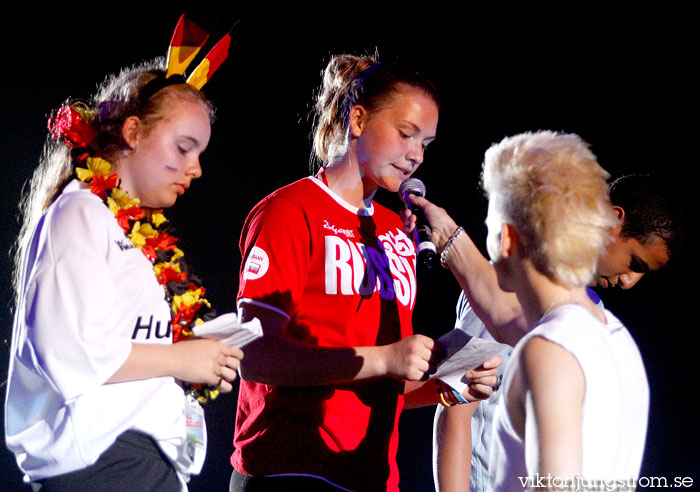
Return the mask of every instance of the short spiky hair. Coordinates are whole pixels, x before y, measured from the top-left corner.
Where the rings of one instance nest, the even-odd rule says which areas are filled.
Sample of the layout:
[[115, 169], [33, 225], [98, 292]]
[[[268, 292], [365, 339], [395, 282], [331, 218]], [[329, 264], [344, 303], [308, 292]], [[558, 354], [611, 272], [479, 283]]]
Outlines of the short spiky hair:
[[649, 244], [655, 237], [659, 237], [666, 243], [669, 257], [673, 257], [681, 248], [684, 232], [680, 208], [675, 196], [675, 190], [658, 178], [647, 175], [634, 175], [623, 176], [613, 181], [610, 185], [610, 196], [613, 205], [621, 207], [625, 213], [620, 233], [620, 237], [624, 239], [635, 239], [644, 245]]
[[578, 135], [541, 131], [508, 137], [486, 151], [483, 169], [483, 186], [488, 195], [490, 204], [503, 222], [511, 223], [517, 230], [525, 252], [538, 270], [559, 284], [569, 287], [584, 286], [592, 280], [600, 256], [611, 239], [609, 229], [619, 223], [610, 204], [606, 179], [610, 176], [599, 164], [586, 143]]

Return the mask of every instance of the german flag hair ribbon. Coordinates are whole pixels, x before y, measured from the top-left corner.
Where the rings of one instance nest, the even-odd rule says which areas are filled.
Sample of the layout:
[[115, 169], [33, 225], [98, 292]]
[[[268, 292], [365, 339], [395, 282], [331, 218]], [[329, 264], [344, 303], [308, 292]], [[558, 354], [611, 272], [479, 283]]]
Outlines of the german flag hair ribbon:
[[167, 66], [166, 79], [174, 74], [183, 75], [185, 71], [209, 38], [209, 34], [192, 21], [183, 14], [180, 18], [176, 26], [168, 49], [167, 58]]
[[154, 94], [165, 87], [175, 84], [186, 83], [199, 90], [206, 84], [214, 73], [227, 58], [231, 40], [231, 36], [228, 32], [220, 41], [216, 43], [206, 56], [186, 79], [185, 72], [209, 38], [209, 34], [184, 14], [180, 18], [176, 26], [168, 48], [167, 57], [167, 70], [164, 76], [160, 76], [146, 84], [142, 91], [141, 100], [145, 102]]

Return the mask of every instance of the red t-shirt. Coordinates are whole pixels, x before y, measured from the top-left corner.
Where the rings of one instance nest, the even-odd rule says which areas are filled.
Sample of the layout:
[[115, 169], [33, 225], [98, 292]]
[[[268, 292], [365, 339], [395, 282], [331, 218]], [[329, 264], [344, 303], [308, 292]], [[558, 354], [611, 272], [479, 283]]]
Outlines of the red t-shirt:
[[[374, 346], [392, 343], [412, 334], [411, 318], [416, 292], [414, 245], [404, 233], [398, 215], [374, 202], [370, 210], [360, 210], [344, 202], [317, 179], [306, 178], [278, 190], [261, 201], [250, 213], [243, 228], [240, 246], [244, 261], [241, 271], [238, 299], [263, 304], [290, 319], [284, 336], [307, 344], [332, 347]], [[301, 387], [272, 386], [241, 380], [240, 385], [232, 463], [239, 472], [255, 476], [291, 473], [316, 475], [351, 490], [398, 490], [398, 472], [395, 459], [398, 444], [397, 425], [403, 405], [402, 382], [387, 377], [348, 384]]]

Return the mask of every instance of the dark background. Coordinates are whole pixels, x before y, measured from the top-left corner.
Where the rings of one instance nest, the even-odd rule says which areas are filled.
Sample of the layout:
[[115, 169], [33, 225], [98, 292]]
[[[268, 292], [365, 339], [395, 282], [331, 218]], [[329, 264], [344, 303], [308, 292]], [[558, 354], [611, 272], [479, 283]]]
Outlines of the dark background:
[[[180, 231], [182, 247], [208, 287], [210, 299], [221, 313], [234, 310], [240, 255], [237, 242], [245, 215], [258, 200], [276, 188], [308, 174], [310, 120], [307, 115], [323, 68], [332, 54], [379, 52], [380, 60], [400, 60], [423, 71], [437, 84], [443, 99], [438, 135], [416, 176], [425, 182], [429, 197], [448, 210], [481, 246], [485, 240], [485, 201], [477, 185], [484, 149], [507, 135], [529, 130], [547, 129], [577, 133], [587, 140], [602, 164], [613, 176], [639, 172], [655, 173], [674, 182], [688, 214], [697, 165], [697, 31], [689, 12], [668, 6], [617, 13], [607, 9], [577, 11], [537, 8], [455, 7], [453, 2], [355, 2], [330, 7], [325, 3], [284, 6], [262, 1], [254, 8], [203, 2], [167, 2], [167, 7], [123, 3], [89, 8], [82, 5], [20, 6], [0, 21], [3, 50], [0, 133], [2, 182], [0, 252], [0, 375], [3, 403], [11, 330], [10, 249], [18, 230], [16, 212], [21, 190], [41, 154], [47, 114], [67, 97], [88, 97], [105, 75], [145, 58], [164, 55], [175, 23], [183, 11], [196, 15], [215, 40], [237, 21], [230, 57], [205, 90], [220, 109], [209, 148], [203, 157], [204, 175], [167, 215]], [[693, 365], [698, 339], [690, 297], [699, 271], [689, 252], [664, 270], [647, 277], [630, 292], [600, 291], [605, 303], [629, 326], [643, 354], [651, 386], [651, 409], [648, 442], [641, 476], [699, 478], [696, 411], [691, 404], [697, 373]], [[402, 417], [399, 458], [403, 491], [429, 491], [433, 488], [430, 463], [433, 408], [406, 411]], [[191, 480], [192, 491], [227, 490], [236, 392], [208, 404], [209, 454], [202, 475]], [[437, 337], [452, 327], [459, 287], [447, 272], [419, 272], [419, 295], [414, 320], [415, 331]], [[0, 489], [22, 490], [21, 477], [10, 452], [0, 449]], [[398, 210], [398, 197], [380, 191], [377, 200]], [[695, 243], [694, 220], [688, 220], [688, 251]]]

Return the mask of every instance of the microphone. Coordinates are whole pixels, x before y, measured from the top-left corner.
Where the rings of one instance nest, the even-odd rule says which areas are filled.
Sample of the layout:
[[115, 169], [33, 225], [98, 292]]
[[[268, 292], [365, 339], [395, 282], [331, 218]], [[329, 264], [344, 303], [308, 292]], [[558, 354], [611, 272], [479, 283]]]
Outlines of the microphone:
[[424, 198], [427, 189], [421, 180], [414, 178], [408, 178], [401, 183], [398, 192], [400, 197], [407, 209], [412, 211], [417, 215], [418, 219], [416, 226], [413, 232], [413, 241], [416, 246], [418, 262], [430, 269], [436, 261], [438, 256], [436, 248], [432, 240], [431, 231], [420, 210], [413, 211], [409, 197], [410, 193]]

